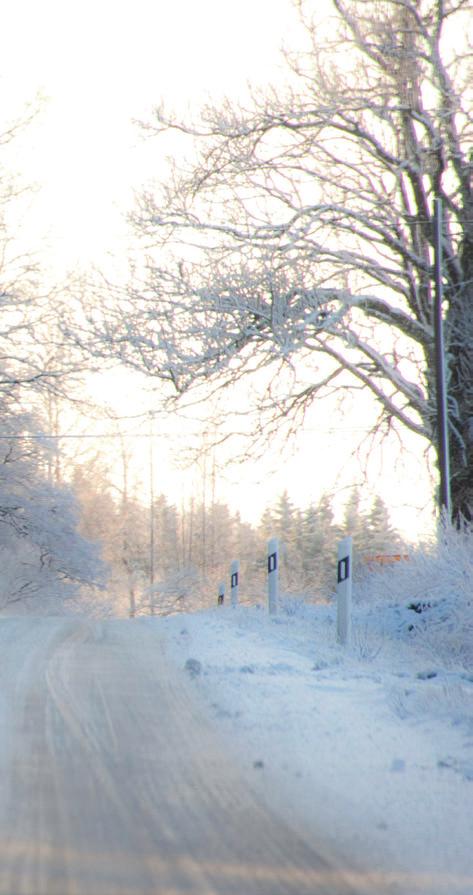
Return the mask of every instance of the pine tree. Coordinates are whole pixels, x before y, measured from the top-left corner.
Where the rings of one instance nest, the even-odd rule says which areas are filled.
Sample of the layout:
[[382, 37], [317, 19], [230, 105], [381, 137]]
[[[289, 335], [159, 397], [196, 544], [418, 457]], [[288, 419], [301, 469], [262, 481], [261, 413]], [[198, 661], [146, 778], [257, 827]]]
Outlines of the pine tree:
[[334, 517], [330, 499], [327, 495], [323, 495], [319, 503], [310, 505], [302, 514], [301, 529], [301, 549], [303, 584], [304, 588], [321, 592], [330, 586], [334, 576], [336, 544], [338, 536], [338, 530], [334, 522]]
[[370, 542], [369, 533], [367, 529], [367, 520], [366, 515], [361, 508], [361, 501], [359, 488], [353, 488], [346, 504], [344, 518], [344, 533], [353, 537], [353, 547], [357, 555], [362, 555], [370, 550]]
[[180, 569], [184, 564], [180, 546], [179, 529], [180, 525], [178, 512], [175, 506], [170, 504], [164, 494], [159, 494], [154, 501], [152, 511], [154, 516], [150, 522], [153, 528], [154, 554], [154, 566], [156, 575], [162, 576]]
[[399, 543], [399, 536], [392, 525], [388, 509], [381, 497], [376, 496], [367, 518], [367, 530], [369, 537], [369, 548], [372, 555], [396, 553]]
[[274, 528], [273, 535], [279, 539], [280, 561], [280, 575], [283, 586], [290, 589], [300, 589], [301, 556], [299, 546], [300, 512], [296, 509], [286, 489], [280, 496], [273, 510]]

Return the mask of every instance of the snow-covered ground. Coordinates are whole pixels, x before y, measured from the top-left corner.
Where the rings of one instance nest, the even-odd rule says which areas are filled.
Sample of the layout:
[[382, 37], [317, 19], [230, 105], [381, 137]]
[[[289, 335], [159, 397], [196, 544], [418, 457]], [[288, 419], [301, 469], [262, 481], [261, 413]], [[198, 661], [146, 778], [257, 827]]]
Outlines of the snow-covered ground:
[[219, 731], [228, 741], [229, 754], [246, 766], [260, 795], [308, 838], [323, 842], [326, 848], [343, 856], [355, 879], [369, 878], [368, 891], [401, 895], [473, 895], [473, 677], [465, 663], [465, 650], [460, 650], [459, 657], [442, 660], [419, 626], [422, 616], [398, 603], [367, 603], [355, 607], [352, 645], [343, 648], [335, 640], [336, 607], [333, 603], [316, 605], [286, 600], [275, 617], [269, 617], [265, 606], [228, 607], [148, 621], [166, 626], [168, 659], [185, 668]]

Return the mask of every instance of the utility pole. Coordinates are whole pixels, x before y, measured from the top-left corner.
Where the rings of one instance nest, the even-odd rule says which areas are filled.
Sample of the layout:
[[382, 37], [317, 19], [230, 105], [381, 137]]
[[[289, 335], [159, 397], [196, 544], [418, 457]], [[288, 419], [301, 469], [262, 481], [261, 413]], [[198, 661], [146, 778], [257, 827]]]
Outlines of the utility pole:
[[442, 311], [443, 299], [443, 218], [442, 200], [437, 197], [434, 201], [434, 265], [435, 287], [434, 316], [436, 375], [437, 440], [438, 444], [438, 456], [440, 479], [440, 489], [439, 500], [440, 508], [447, 520], [451, 519], [450, 471], [449, 454], [448, 412], [446, 374], [446, 365], [443, 329], [443, 315]]
[[154, 616], [154, 596], [155, 568], [155, 537], [154, 514], [154, 461], [153, 416], [151, 411], [150, 416], [149, 441], [149, 490], [150, 494], [149, 513], [149, 576], [150, 598], [150, 614]]

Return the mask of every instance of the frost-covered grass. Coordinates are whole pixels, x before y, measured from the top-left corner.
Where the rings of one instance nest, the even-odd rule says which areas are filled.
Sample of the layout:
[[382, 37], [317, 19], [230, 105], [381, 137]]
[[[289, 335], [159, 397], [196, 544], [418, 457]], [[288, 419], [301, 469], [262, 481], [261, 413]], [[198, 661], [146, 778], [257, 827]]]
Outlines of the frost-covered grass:
[[358, 568], [354, 583], [354, 616], [371, 607], [373, 611], [372, 626], [376, 615], [384, 636], [407, 638], [412, 644], [431, 656], [432, 660], [441, 664], [473, 671], [473, 533], [466, 528], [461, 530], [442, 525], [435, 541], [409, 550], [409, 559], [376, 568]]
[[[471, 637], [468, 580], [473, 543], [461, 533], [449, 532], [439, 544], [412, 551], [410, 561], [357, 576], [353, 609], [353, 637], [349, 647], [336, 642], [336, 598], [318, 602], [282, 596], [277, 616], [269, 616], [263, 592], [258, 606], [216, 609], [155, 620], [167, 633], [166, 649], [169, 660], [178, 664], [205, 705], [213, 726], [225, 739], [229, 755], [237, 756], [261, 797], [303, 835], [346, 857], [347, 868], [362, 868], [354, 878], [363, 891], [393, 895], [472, 895], [473, 876], [471, 800], [473, 793], [473, 675], [468, 665]], [[426, 605], [421, 613], [409, 607], [418, 600]]]

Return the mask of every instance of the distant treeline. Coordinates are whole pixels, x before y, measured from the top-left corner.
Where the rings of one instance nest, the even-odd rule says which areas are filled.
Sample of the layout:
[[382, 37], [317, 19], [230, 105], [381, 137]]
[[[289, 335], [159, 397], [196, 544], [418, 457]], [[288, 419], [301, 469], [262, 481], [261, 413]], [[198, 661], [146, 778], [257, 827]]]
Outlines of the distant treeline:
[[368, 510], [362, 510], [359, 491], [355, 488], [350, 494], [341, 524], [335, 521], [331, 499], [327, 496], [305, 508], [296, 508], [286, 491], [267, 509], [258, 525], [251, 525], [221, 502], [189, 500], [186, 505], [178, 508], [162, 493], [148, 507], [124, 490], [118, 494], [96, 467], [76, 467], [73, 485], [80, 502], [82, 514], [81, 531], [88, 538], [101, 544], [102, 555], [110, 570], [108, 589], [113, 591], [124, 612], [129, 614], [172, 611], [180, 606], [212, 605], [215, 601], [218, 582], [227, 578], [231, 561], [238, 558], [241, 563], [241, 597], [252, 600], [264, 592], [266, 569], [266, 545], [269, 537], [279, 537], [281, 549], [281, 585], [288, 593], [310, 593], [315, 598], [333, 590], [337, 541], [345, 533], [353, 534], [355, 549], [360, 553], [378, 553], [395, 550], [400, 538], [391, 525], [388, 510], [380, 497], [375, 498]]

